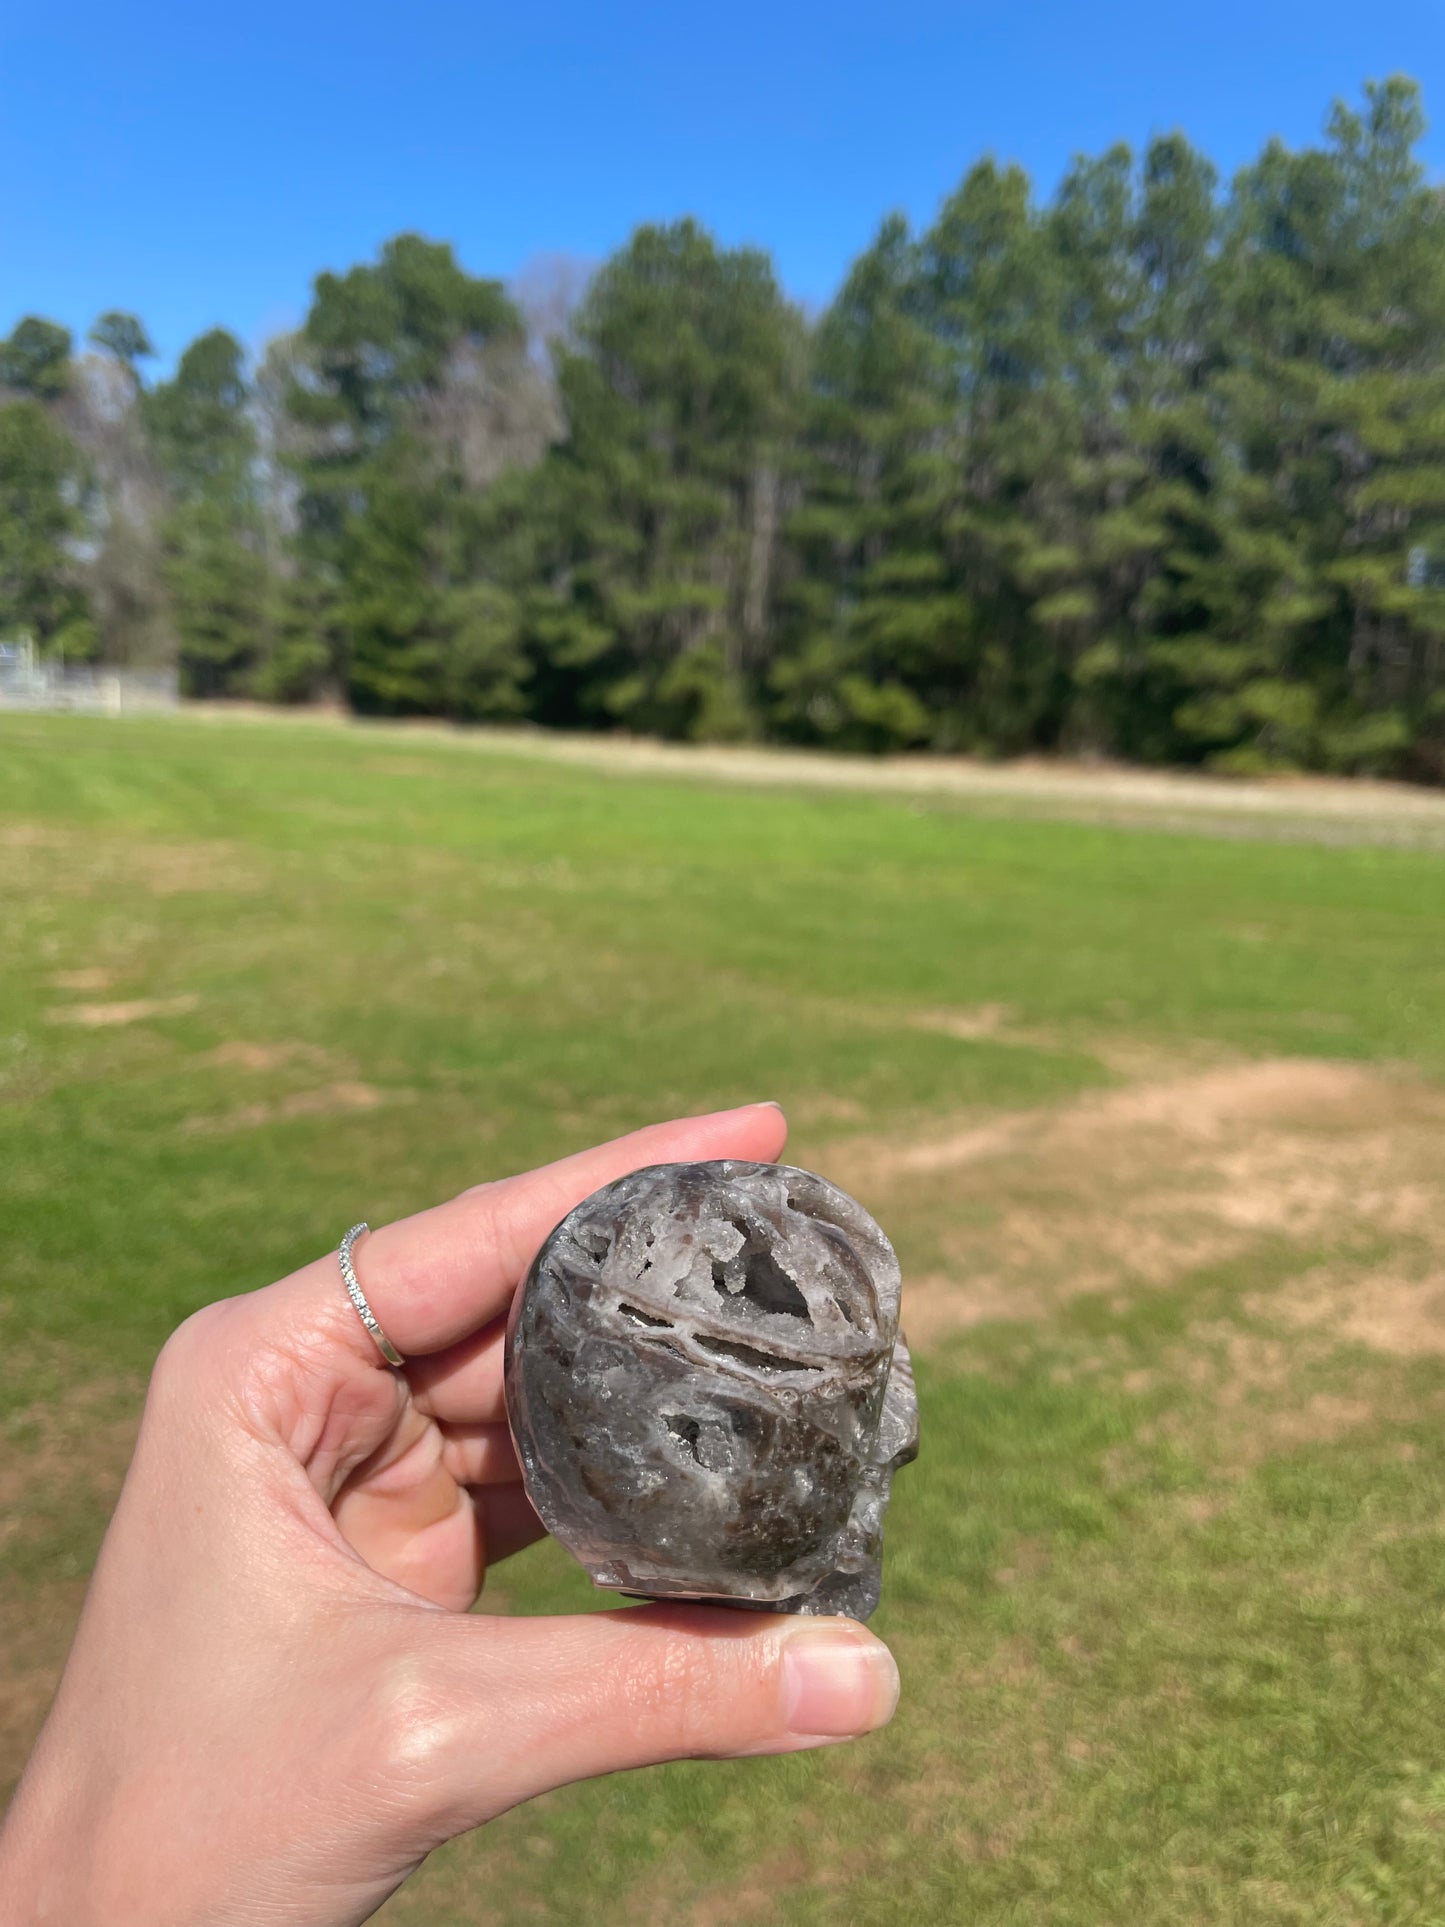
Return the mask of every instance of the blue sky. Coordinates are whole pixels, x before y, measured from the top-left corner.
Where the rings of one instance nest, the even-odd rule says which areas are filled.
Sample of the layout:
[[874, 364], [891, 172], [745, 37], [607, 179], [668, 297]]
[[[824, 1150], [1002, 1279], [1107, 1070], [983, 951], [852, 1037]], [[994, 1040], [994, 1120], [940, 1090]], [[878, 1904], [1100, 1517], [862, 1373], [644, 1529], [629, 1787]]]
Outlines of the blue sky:
[[223, 322], [253, 345], [301, 318], [313, 274], [370, 256], [386, 236], [407, 227], [452, 240], [472, 271], [510, 276], [539, 252], [602, 257], [640, 221], [696, 213], [726, 241], [767, 245], [791, 293], [821, 303], [890, 207], [923, 222], [969, 164], [985, 151], [1020, 160], [1047, 194], [1072, 155], [1180, 126], [1229, 173], [1275, 133], [1294, 146], [1316, 139], [1330, 100], [1392, 70], [1413, 73], [1442, 121], [1424, 149], [1432, 175], [1445, 180], [1445, 0], [1204, 0], [1014, 0], [993, 5], [739, 0], [717, 5], [526, 0], [514, 6], [423, 0], [383, 8], [368, 0], [254, 0], [239, 10], [161, 0], [141, 11], [84, 1], [51, 10], [0, 0], [0, 329], [33, 310], [81, 330], [105, 306], [140, 312], [167, 359], [203, 328]]

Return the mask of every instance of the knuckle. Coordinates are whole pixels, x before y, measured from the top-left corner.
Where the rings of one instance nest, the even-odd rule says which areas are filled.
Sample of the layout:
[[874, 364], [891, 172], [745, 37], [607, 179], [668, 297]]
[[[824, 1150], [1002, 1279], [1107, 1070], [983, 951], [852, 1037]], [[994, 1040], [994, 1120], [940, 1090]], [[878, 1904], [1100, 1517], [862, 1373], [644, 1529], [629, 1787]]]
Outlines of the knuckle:
[[447, 1783], [467, 1726], [465, 1702], [418, 1653], [398, 1653], [381, 1669], [368, 1696], [368, 1737], [364, 1751], [374, 1773], [378, 1769], [394, 1795], [425, 1797]]
[[185, 1319], [168, 1337], [157, 1356], [150, 1378], [146, 1401], [146, 1414], [158, 1414], [169, 1421], [184, 1413], [214, 1415], [223, 1405], [230, 1410], [232, 1384], [237, 1375], [237, 1361], [249, 1353], [243, 1297], [209, 1303]]
[[169, 1336], [160, 1350], [153, 1368], [151, 1381], [153, 1391], [168, 1393], [193, 1381], [198, 1371], [217, 1355], [228, 1308], [223, 1302], [204, 1306], [184, 1320]]

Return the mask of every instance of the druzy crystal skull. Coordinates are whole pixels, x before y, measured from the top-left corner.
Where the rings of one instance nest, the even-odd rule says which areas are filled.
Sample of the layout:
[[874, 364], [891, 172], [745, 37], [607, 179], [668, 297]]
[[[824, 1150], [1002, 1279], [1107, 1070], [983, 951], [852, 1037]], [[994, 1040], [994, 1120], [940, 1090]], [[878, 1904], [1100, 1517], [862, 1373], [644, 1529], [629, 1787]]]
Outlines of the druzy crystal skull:
[[598, 1585], [648, 1596], [700, 1599], [779, 1610], [869, 1617], [879, 1599], [882, 1520], [894, 1471], [917, 1454], [917, 1409], [908, 1354], [898, 1330], [900, 1272], [891, 1244], [869, 1214], [847, 1195], [814, 1174], [786, 1166], [725, 1161], [645, 1168], [598, 1191], [573, 1210], [547, 1238], [514, 1305], [506, 1349], [506, 1404], [530, 1499], [549, 1531], [581, 1561]]

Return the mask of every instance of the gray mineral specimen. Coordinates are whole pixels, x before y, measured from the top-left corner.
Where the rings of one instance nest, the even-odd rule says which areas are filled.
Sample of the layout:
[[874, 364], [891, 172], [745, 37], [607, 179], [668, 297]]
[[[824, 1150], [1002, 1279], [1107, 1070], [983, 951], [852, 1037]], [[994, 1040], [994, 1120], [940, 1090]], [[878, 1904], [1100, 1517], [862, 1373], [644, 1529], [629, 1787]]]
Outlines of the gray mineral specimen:
[[653, 1597], [699, 1599], [775, 1610], [869, 1617], [879, 1599], [882, 1522], [894, 1470], [917, 1455], [917, 1409], [909, 1357], [898, 1327], [901, 1279], [893, 1247], [863, 1207], [817, 1175], [785, 1166], [723, 1161], [654, 1167], [631, 1174], [587, 1198], [548, 1236], [515, 1302], [506, 1347], [506, 1404], [530, 1499], [549, 1531], [578, 1558], [598, 1585]]

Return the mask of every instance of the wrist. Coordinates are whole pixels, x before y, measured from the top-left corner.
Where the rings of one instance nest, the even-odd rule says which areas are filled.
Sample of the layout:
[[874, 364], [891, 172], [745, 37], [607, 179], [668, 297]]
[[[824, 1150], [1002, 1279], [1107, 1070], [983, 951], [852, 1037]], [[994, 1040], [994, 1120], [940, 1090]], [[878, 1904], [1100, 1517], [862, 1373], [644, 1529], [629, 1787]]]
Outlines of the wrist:
[[0, 1927], [183, 1927], [186, 1915], [177, 1909], [179, 1897], [167, 1889], [159, 1858], [118, 1817], [117, 1788], [88, 1787], [85, 1774], [68, 1772], [63, 1761], [50, 1772], [39, 1754], [22, 1781], [0, 1832]]

